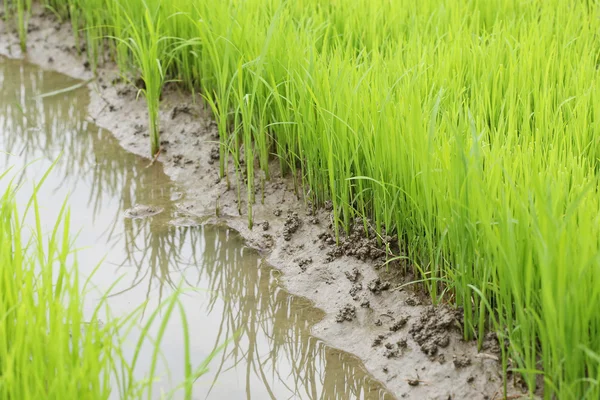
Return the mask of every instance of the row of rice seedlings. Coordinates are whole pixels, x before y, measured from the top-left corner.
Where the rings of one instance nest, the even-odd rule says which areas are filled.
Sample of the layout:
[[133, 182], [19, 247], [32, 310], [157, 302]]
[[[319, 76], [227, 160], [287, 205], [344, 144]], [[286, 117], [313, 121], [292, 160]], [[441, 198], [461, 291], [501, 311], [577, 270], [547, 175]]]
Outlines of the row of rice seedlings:
[[[151, 155], [157, 155], [160, 148], [159, 101], [165, 80], [165, 68], [168, 68], [167, 54], [168, 50], [167, 38], [162, 33], [162, 17], [158, 7], [152, 9], [145, 3], [142, 8], [129, 11], [123, 9], [123, 17], [127, 22], [127, 27], [124, 32], [124, 37], [113, 36], [114, 39], [127, 46], [141, 75], [144, 86], [138, 90], [145, 97], [148, 110]], [[143, 15], [142, 21], [136, 16]]]
[[[221, 141], [221, 174], [227, 177], [228, 153], [240, 174], [241, 147], [245, 149], [246, 175], [253, 155], [276, 154], [283, 168], [301, 172], [300, 183], [317, 203], [332, 200], [336, 234], [359, 216], [371, 217], [379, 234], [396, 232], [414, 268], [436, 302], [451, 302], [464, 309], [464, 336], [482, 341], [484, 331], [490, 327], [509, 340], [512, 368], [523, 374], [531, 393], [538, 388], [537, 376], [541, 374], [546, 398], [596, 398], [600, 393], [600, 343], [594, 339], [600, 326], [600, 316], [593, 312], [600, 304], [599, 276], [598, 167], [597, 117], [600, 113], [597, 58], [600, 5], [595, 1], [575, 3], [559, 0], [540, 3], [508, 0], [399, 2], [356, 0], [346, 2], [259, 0], [221, 2], [178, 0], [161, 3], [157, 0], [109, 0], [102, 19], [119, 45], [130, 37], [131, 24], [119, 10], [154, 10], [164, 25], [158, 37], [173, 37], [190, 45], [176, 47], [168, 73], [202, 89], [216, 115]], [[151, 34], [145, 34], [134, 40], [144, 43]], [[254, 181], [248, 177], [249, 192], [254, 192]], [[137, 29], [145, 29], [143, 21], [135, 20]], [[56, 5], [66, 0], [47, 0]]]
[[[165, 395], [174, 397], [181, 388], [185, 398], [191, 399], [193, 382], [207, 371], [208, 365], [220, 348], [217, 349], [196, 367], [192, 367], [190, 343], [186, 317], [176, 293], [153, 312], [141, 328], [138, 322], [144, 305], [126, 317], [113, 318], [106, 304], [106, 295], [100, 300], [89, 320], [84, 317], [83, 305], [86, 297], [91, 293], [90, 278], [81, 285], [74, 255], [71, 250], [70, 213], [64, 203], [56, 223], [49, 235], [42, 231], [37, 193], [45, 177], [34, 188], [32, 198], [23, 210], [15, 201], [16, 189], [10, 181], [0, 197], [0, 312], [0, 322], [0, 372], [3, 378], [0, 387], [0, 398], [77, 398], [106, 399], [117, 394], [121, 399], [153, 398], [153, 385], [164, 332], [174, 310], [178, 309], [182, 321], [185, 371], [181, 385]], [[152, 352], [151, 365], [146, 379], [141, 380], [133, 374], [138, 368], [138, 357], [149, 345]], [[125, 353], [133, 328], [141, 331], [136, 341], [132, 358]], [[150, 337], [150, 329], [158, 323], [158, 337]], [[0, 175], [0, 180], [7, 181], [9, 170]], [[33, 226], [28, 222], [30, 213], [33, 217]], [[99, 322], [101, 317], [107, 322]]]
[[52, 10], [64, 10], [71, 23], [77, 49], [81, 51], [80, 40], [81, 33], [85, 33], [87, 54], [93, 71], [104, 57], [105, 49], [101, 48], [105, 39], [112, 40], [110, 48], [126, 79], [134, 75], [134, 80], [139, 75], [140, 81], [138, 94], [145, 98], [148, 110], [148, 125], [150, 140], [150, 155], [156, 156], [160, 149], [159, 100], [161, 96], [162, 88], [166, 81], [166, 71], [170, 68], [172, 49], [177, 42], [165, 35], [164, 22], [169, 16], [165, 17], [160, 11], [162, 1], [143, 1], [136, 4], [122, 1], [74, 0], [59, 1], [49, 0], [43, 3]]

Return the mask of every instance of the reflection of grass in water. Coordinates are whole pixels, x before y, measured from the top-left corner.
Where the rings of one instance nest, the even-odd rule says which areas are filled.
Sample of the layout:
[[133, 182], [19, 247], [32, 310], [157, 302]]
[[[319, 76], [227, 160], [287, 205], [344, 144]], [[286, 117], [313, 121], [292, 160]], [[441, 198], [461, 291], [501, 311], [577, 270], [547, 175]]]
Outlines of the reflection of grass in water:
[[[17, 149], [26, 160], [32, 160], [39, 151], [50, 161], [56, 156], [56, 149], [62, 149], [64, 153], [57, 166], [57, 174], [65, 176], [64, 183], [86, 179], [91, 182], [89, 203], [95, 216], [109, 199], [118, 199], [120, 211], [139, 203], [165, 206], [163, 214], [144, 220], [123, 219], [119, 212], [102, 235], [117, 252], [124, 245], [124, 258], [118, 265], [136, 270], [127, 290], [145, 284], [148, 297], [153, 286], [157, 284], [159, 299], [178, 285], [170, 278], [172, 272], [201, 265], [201, 273], [207, 277], [212, 298], [208, 311], [221, 299], [224, 303], [224, 312], [214, 347], [244, 327], [243, 334], [228, 346], [223, 353], [215, 379], [227, 368], [245, 363], [247, 386], [253, 373], [260, 377], [267, 389], [275, 378], [287, 385], [290, 393], [306, 398], [329, 398], [342, 399], [358, 397], [374, 397], [369, 391], [374, 385], [377, 393], [379, 387], [365, 378], [359, 379], [364, 371], [309, 335], [306, 326], [317, 322], [320, 317], [305, 299], [290, 296], [277, 288], [269, 268], [258, 268], [259, 260], [255, 254], [243, 249], [238, 237], [224, 230], [167, 227], [164, 220], [176, 212], [169, 199], [173, 189], [159, 165], [146, 169], [147, 162], [137, 157], [125, 155], [110, 133], [100, 130], [85, 122], [85, 104], [81, 100], [83, 92], [77, 91], [46, 99], [36, 99], [35, 95], [57, 89], [48, 83], [48, 74], [14, 61], [0, 64], [0, 78], [14, 80], [11, 72], [18, 64], [19, 78], [25, 83], [23, 92], [6, 85], [0, 86], [0, 98], [5, 99], [0, 105], [0, 127], [15, 133], [5, 138], [8, 149]], [[292, 367], [292, 376], [278, 376], [277, 364], [284, 357]], [[256, 339], [261, 336], [268, 337], [272, 351], [267, 354], [260, 354]], [[206, 249], [201, 257], [196, 251], [202, 239]], [[200, 282], [186, 282], [193, 288]], [[69, 86], [69, 82], [63, 83], [59, 87]]]
[[90, 200], [96, 210], [100, 210], [103, 199], [119, 198], [118, 192], [129, 165], [127, 157], [104, 157], [118, 148], [118, 144], [109, 133], [99, 129], [86, 121], [87, 111], [86, 92], [84, 88], [62, 95], [43, 99], [36, 96], [42, 93], [47, 92], [69, 84], [70, 80], [61, 76], [60, 82], [56, 81], [57, 74], [43, 71], [20, 61], [8, 60], [0, 60], [0, 129], [11, 134], [3, 136], [4, 149], [22, 158], [25, 163], [33, 161], [41, 153], [42, 157], [48, 161], [53, 161], [61, 151], [69, 157], [62, 157], [56, 168], [56, 175], [65, 177], [60, 186], [66, 184], [69, 179], [77, 180], [81, 176], [89, 177], [93, 184]]
[[[253, 251], [243, 248], [238, 236], [226, 229], [209, 230], [204, 236], [203, 271], [210, 283], [211, 300], [208, 305], [209, 312], [220, 298], [225, 303], [216, 343], [242, 328], [242, 334], [233, 341], [220, 356], [221, 360], [214, 379], [227, 369], [245, 364], [247, 390], [250, 389], [250, 377], [253, 372], [262, 378], [263, 383], [269, 392], [271, 379], [277, 378], [288, 387], [290, 394], [312, 399], [325, 398], [331, 399], [376, 398], [383, 396], [380, 386], [369, 380], [356, 378], [365, 375], [363, 370], [354, 362], [349, 363], [347, 358], [340, 357], [340, 353], [326, 346], [309, 334], [309, 327], [320, 320], [322, 314], [312, 307], [308, 300], [290, 295], [279, 288], [270, 268], [261, 263], [259, 258]], [[292, 369], [291, 376], [279, 376], [277, 363], [286, 358]], [[266, 354], [258, 353], [257, 338], [262, 335], [268, 338], [270, 352]]]
[[[208, 363], [220, 349], [219, 345], [197, 368], [192, 368], [190, 357], [190, 337], [184, 312], [176, 292], [149, 316], [147, 322], [138, 330], [132, 357], [125, 354], [125, 344], [136, 324], [139, 308], [127, 316], [117, 319], [111, 317], [103, 296], [88, 322], [84, 318], [83, 306], [89, 280], [83, 286], [83, 295], [77, 267], [70, 249], [70, 213], [63, 204], [56, 223], [49, 235], [42, 231], [37, 195], [41, 183], [35, 186], [31, 200], [23, 207], [16, 207], [14, 185], [9, 181], [4, 193], [0, 193], [0, 317], [0, 375], [2, 379], [0, 398], [7, 399], [49, 398], [54, 399], [107, 399], [112, 393], [123, 399], [152, 399], [153, 386], [164, 332], [172, 313], [179, 311], [183, 327], [184, 359], [183, 383], [167, 395], [175, 395], [180, 388], [186, 399], [191, 399], [193, 382], [206, 372]], [[140, 380], [134, 375], [141, 351], [149, 346], [151, 351], [150, 366], [146, 379]], [[156, 337], [149, 338], [150, 327], [158, 330]], [[107, 321], [104, 325], [97, 318], [106, 312]], [[0, 179], [8, 179], [3, 172]]]
[[[244, 366], [247, 388], [250, 392], [252, 374], [258, 375], [269, 392], [271, 383], [277, 380], [286, 385], [290, 394], [312, 399], [325, 398], [331, 399], [378, 398], [384, 396], [380, 386], [367, 378], [355, 360], [349, 363], [345, 355], [326, 346], [310, 335], [308, 329], [323, 316], [306, 299], [291, 296], [279, 288], [269, 268], [261, 264], [257, 254], [243, 247], [237, 235], [223, 228], [182, 228], [168, 227], [157, 218], [144, 220], [126, 220], [126, 239], [128, 250], [121, 266], [136, 269], [131, 287], [146, 284], [148, 296], [154, 284], [158, 284], [159, 297], [165, 296], [164, 290], [175, 285], [169, 274], [176, 272], [184, 274], [186, 268], [200, 268], [198, 280], [185, 282], [192, 287], [204, 286], [210, 297], [206, 312], [223, 312], [214, 343], [215, 348], [225, 339], [241, 333], [225, 346], [216, 366], [213, 384], [219, 382], [219, 376], [231, 368]], [[278, 365], [284, 358], [291, 367], [291, 376], [280, 376]], [[264, 355], [265, 348], [258, 348], [258, 340], [261, 336], [267, 338], [270, 351]], [[195, 253], [198, 248], [203, 248], [202, 254]], [[216, 305], [223, 302], [222, 310]]]

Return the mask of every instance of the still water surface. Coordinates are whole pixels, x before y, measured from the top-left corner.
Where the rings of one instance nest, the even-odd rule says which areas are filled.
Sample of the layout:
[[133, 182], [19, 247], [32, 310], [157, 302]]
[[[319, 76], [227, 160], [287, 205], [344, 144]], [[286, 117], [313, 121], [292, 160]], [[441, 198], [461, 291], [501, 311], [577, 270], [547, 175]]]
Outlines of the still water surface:
[[[360, 362], [350, 355], [331, 348], [310, 335], [310, 327], [323, 317], [306, 299], [290, 295], [278, 285], [277, 272], [264, 263], [257, 253], [245, 247], [239, 236], [227, 228], [197, 225], [200, 221], [178, 207], [185, 195], [164, 173], [159, 163], [148, 167], [149, 161], [123, 151], [112, 135], [86, 120], [87, 88], [48, 97], [38, 95], [76, 85], [78, 81], [53, 72], [44, 71], [25, 62], [0, 58], [0, 150], [11, 154], [0, 153], [0, 172], [13, 165], [13, 174], [23, 187], [19, 194], [22, 204], [28, 200], [33, 182], [41, 178], [54, 161], [58, 160], [40, 192], [41, 214], [46, 233], [53, 225], [66, 198], [70, 207], [79, 269], [83, 280], [101, 263], [92, 279], [95, 289], [87, 298], [86, 309], [90, 314], [102, 295], [118, 280], [109, 297], [110, 309], [115, 316], [126, 315], [147, 301], [146, 317], [177, 287], [188, 288], [182, 298], [190, 330], [192, 361], [196, 366], [217, 347], [236, 332], [241, 332], [211, 363], [209, 373], [201, 377], [194, 386], [194, 399], [392, 399], [378, 383], [366, 374]], [[164, 393], [180, 383], [183, 372], [183, 339], [180, 319], [175, 315], [169, 322], [162, 346], [163, 360], [157, 388]], [[138, 204], [164, 208], [163, 212], [152, 217], [140, 219], [125, 218], [124, 212]], [[137, 376], [143, 377], [151, 356], [146, 352]], [[0, 181], [0, 193], [8, 182]]]

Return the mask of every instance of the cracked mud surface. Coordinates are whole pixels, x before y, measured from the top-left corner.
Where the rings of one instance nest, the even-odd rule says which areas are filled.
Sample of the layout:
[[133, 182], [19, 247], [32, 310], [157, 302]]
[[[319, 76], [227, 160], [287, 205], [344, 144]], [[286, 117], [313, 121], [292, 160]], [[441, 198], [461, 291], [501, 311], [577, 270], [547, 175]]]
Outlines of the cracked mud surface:
[[[161, 153], [157, 161], [163, 163], [165, 172], [187, 190], [186, 202], [180, 206], [186, 213], [174, 224], [223, 223], [239, 231], [249, 246], [259, 249], [269, 263], [283, 272], [280, 279], [290, 293], [306, 297], [327, 314], [312, 332], [330, 345], [355, 355], [361, 359], [369, 372], [400, 399], [501, 399], [502, 381], [498, 356], [499, 346], [494, 334], [486, 336], [482, 353], [477, 352], [476, 342], [464, 343], [460, 331], [460, 312], [449, 307], [433, 308], [422, 294], [397, 287], [415, 278], [408, 272], [401, 272], [400, 265], [384, 265], [389, 254], [401, 255], [394, 235], [377, 236], [367, 222], [357, 218], [348, 236], [340, 238], [339, 247], [330, 228], [332, 204], [327, 202], [322, 209], [316, 209], [299, 198], [290, 179], [279, 174], [277, 162], [272, 164], [272, 180], [265, 183], [263, 205], [259, 200], [254, 208], [255, 229], [248, 229], [247, 219], [237, 211], [246, 209], [246, 203], [238, 204], [233, 177], [231, 188], [218, 176], [218, 133], [207, 106], [198, 99], [194, 101], [174, 85], [167, 85], [164, 90], [161, 108]], [[147, 158], [149, 150], [145, 102], [136, 100], [136, 89], [124, 82], [111, 64], [99, 68], [95, 81], [90, 84], [90, 120], [113, 133], [125, 149]], [[29, 52], [26, 59], [43, 67], [82, 79], [92, 79], [89, 63], [79, 57], [72, 44], [70, 27], [60, 24], [48, 15], [35, 15], [29, 23], [36, 28], [29, 34]], [[18, 49], [18, 40], [0, 21], [0, 53], [12, 57], [22, 57]], [[521, 394], [511, 386], [509, 394]], [[263, 195], [257, 187], [257, 200]]]

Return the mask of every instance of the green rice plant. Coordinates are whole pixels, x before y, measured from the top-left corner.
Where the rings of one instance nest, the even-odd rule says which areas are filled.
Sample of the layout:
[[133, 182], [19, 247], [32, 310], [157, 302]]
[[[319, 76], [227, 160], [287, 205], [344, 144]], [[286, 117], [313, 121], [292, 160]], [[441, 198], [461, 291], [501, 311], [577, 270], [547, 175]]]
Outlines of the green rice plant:
[[[150, 315], [137, 338], [133, 359], [123, 353], [133, 330], [138, 330], [140, 313], [145, 308], [143, 304], [130, 315], [120, 318], [112, 317], [106, 303], [106, 295], [101, 299], [91, 316], [85, 317], [83, 307], [85, 296], [89, 294], [90, 278], [81, 283], [71, 247], [70, 214], [65, 202], [60, 210], [57, 221], [49, 235], [42, 231], [37, 192], [50, 171], [33, 187], [33, 193], [22, 214], [14, 199], [18, 189], [10, 180], [0, 198], [0, 373], [2, 377], [0, 398], [76, 398], [107, 399], [116, 392], [121, 399], [153, 398], [153, 383], [165, 329], [173, 311], [178, 308], [183, 327], [184, 358], [185, 371], [181, 385], [186, 399], [192, 399], [192, 383], [206, 371], [211, 360], [225, 344], [219, 347], [196, 367], [192, 367], [189, 336], [186, 317], [176, 292]], [[141, 381], [135, 374], [139, 353], [149, 344], [152, 350], [151, 366], [146, 379]], [[148, 332], [159, 321], [157, 338], [151, 338]], [[0, 181], [7, 180], [7, 171], [0, 175]], [[166, 396], [175, 396], [178, 387]], [[100, 317], [108, 321], [101, 324]]]
[[[227, 31], [226, 36], [216, 36], [210, 25], [220, 23], [221, 19], [211, 19], [193, 18], [191, 14], [187, 14], [194, 30], [190, 35], [188, 40], [189, 50], [195, 57], [196, 64], [190, 72], [192, 79], [211, 79], [214, 83], [209, 84], [212, 89], [205, 92], [204, 96], [215, 116], [219, 133], [219, 172], [221, 178], [226, 177], [229, 188], [230, 182], [226, 169], [229, 159], [228, 144], [230, 140], [228, 132], [229, 128], [231, 101], [231, 84], [229, 80], [232, 55], [235, 51], [230, 41], [231, 29]], [[227, 18], [227, 10], [224, 2], [210, 5], [204, 2], [193, 3], [194, 10], [193, 15], [200, 16], [209, 12], [215, 12], [223, 18]], [[218, 70], [209, 76], [204, 76], [201, 71], [196, 65], [202, 63], [217, 66]], [[210, 11], [205, 8], [210, 6]]]
[[252, 135], [254, 115], [254, 98], [252, 94], [246, 94], [244, 91], [244, 74], [241, 64], [237, 71], [237, 95], [241, 118], [241, 127], [244, 146], [244, 152], [246, 168], [246, 175], [248, 226], [251, 230], [253, 225], [252, 210], [252, 206], [255, 201], [254, 176], [254, 156], [252, 139]]
[[2, 336], [0, 347], [0, 369], [3, 379], [0, 389], [2, 398], [33, 398], [37, 396], [47, 398], [107, 398], [110, 391], [109, 387], [111, 368], [110, 350], [113, 346], [113, 325], [102, 327], [93, 321], [88, 324], [83, 319], [82, 302], [77, 271], [67, 268], [67, 257], [69, 253], [69, 213], [63, 204], [58, 221], [46, 245], [41, 229], [37, 199], [35, 194], [27, 208], [35, 214], [35, 227], [29, 239], [24, 235], [26, 228], [15, 204], [14, 196], [15, 188], [9, 185], [0, 200], [0, 262], [2, 294], [0, 298], [0, 329]]
[[[27, 42], [28, 24], [30, 17], [32, 2], [31, 0], [16, 0], [16, 4], [14, 5], [16, 8], [16, 24], [19, 37], [20, 47], [22, 52], [27, 52]], [[8, 9], [5, 3], [5, 13], [8, 13]]]
[[144, 1], [142, 5], [143, 17], [141, 21], [132, 12], [138, 13], [140, 9], [132, 10], [121, 9], [121, 17], [127, 25], [122, 33], [124, 37], [110, 36], [127, 47], [130, 52], [143, 80], [143, 87], [138, 90], [145, 98], [147, 103], [149, 124], [151, 156], [156, 156], [160, 149], [159, 104], [162, 88], [166, 80], [165, 71], [171, 62], [171, 58], [168, 51], [170, 38], [163, 35], [162, 30], [162, 16], [159, 12], [160, 1], [154, 10]]

